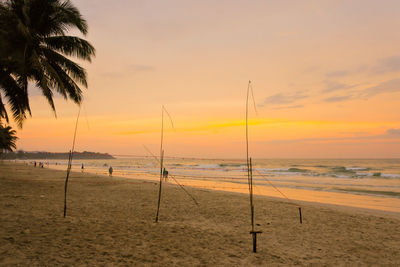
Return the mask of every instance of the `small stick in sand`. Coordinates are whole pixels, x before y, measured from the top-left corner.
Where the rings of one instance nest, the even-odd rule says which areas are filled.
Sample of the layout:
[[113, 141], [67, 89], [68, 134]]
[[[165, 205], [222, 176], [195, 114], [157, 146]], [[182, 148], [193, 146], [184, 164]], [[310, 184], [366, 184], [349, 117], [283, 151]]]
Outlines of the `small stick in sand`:
[[300, 224], [302, 224], [302, 211], [300, 206], [299, 208], [299, 212]]

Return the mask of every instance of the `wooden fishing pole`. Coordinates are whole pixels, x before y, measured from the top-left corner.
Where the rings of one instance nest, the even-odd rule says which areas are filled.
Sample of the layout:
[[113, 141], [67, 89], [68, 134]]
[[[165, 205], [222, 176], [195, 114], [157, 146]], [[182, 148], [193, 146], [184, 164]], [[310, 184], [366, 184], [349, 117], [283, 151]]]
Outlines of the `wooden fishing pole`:
[[71, 162], [71, 151], [70, 149], [68, 156], [67, 173], [67, 174], [64, 187], [64, 218], [66, 217], [67, 201], [67, 186], [69, 177]]
[[175, 130], [172, 118], [164, 106], [162, 104], [162, 112], [161, 127], [161, 131], [160, 150], [160, 175], [159, 194], [158, 203], [157, 207], [157, 211], [155, 220], [156, 224], [158, 222], [159, 212], [159, 211], [161, 200], [162, 183], [163, 175], [163, 160], [164, 156], [163, 143], [163, 139], [164, 133], [163, 135], [164, 129], [164, 112], [166, 113], [169, 118], [173, 129]]
[[253, 243], [253, 252], [256, 253], [257, 251], [257, 234], [263, 233], [260, 231], [255, 231], [255, 219], [253, 197], [253, 183], [252, 166], [252, 162], [250, 156], [249, 158], [248, 126], [248, 104], [250, 91], [250, 89], [252, 94], [254, 107], [255, 109], [255, 103], [254, 96], [251, 85], [251, 81], [249, 81], [247, 90], [246, 107], [246, 149], [247, 171], [248, 180], [249, 192], [250, 201], [251, 221], [251, 229], [250, 234], [252, 235]]
[[250, 198], [251, 216], [251, 224], [252, 228], [251, 232], [254, 232], [255, 229], [254, 224], [254, 211], [253, 194], [253, 183], [252, 166], [252, 160], [250, 156], [249, 163], [250, 167], [249, 170], [250, 174], [249, 176], [250, 184], [249, 182], [250, 190]]
[[68, 162], [66, 178], [65, 182], [64, 193], [64, 218], [66, 217], [67, 205], [67, 189], [69, 177], [70, 175], [70, 171], [72, 167], [72, 162], [75, 144], [78, 124], [81, 108], [81, 106], [80, 105], [76, 121], [75, 128], [72, 145], [72, 149], [70, 150]]

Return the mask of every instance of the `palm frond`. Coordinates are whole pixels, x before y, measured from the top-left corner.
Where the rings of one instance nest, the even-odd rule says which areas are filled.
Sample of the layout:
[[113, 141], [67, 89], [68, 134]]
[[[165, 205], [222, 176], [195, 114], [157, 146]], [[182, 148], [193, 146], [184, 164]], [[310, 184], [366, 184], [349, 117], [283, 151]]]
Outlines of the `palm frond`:
[[88, 31], [88, 26], [86, 21], [82, 16], [77, 8], [68, 0], [66, 1], [65, 1], [59, 5], [57, 20], [64, 24], [68, 26], [74, 26], [79, 29], [79, 30], [82, 34], [86, 35]]
[[53, 111], [56, 117], [56, 111], [53, 99], [53, 93], [51, 89], [49, 88], [48, 83], [48, 82], [45, 76], [43, 76], [42, 79], [41, 79], [36, 82], [36, 86], [41, 89], [43, 95], [47, 100]]
[[62, 86], [56, 86], [55, 88], [59, 93], [64, 94], [68, 94], [69, 98], [73, 100], [76, 104], [81, 104], [82, 98], [82, 91], [80, 88], [70, 76], [58, 65], [54, 63], [50, 63], [59, 76], [62, 81]]
[[92, 62], [91, 61], [92, 56], [95, 56], [95, 48], [87, 41], [78, 37], [72, 36], [52, 36], [44, 39], [44, 44], [48, 48], [53, 49], [62, 53], [68, 56], [72, 56]]
[[31, 114], [28, 97], [26, 92], [23, 87], [24, 83], [20, 78], [17, 82], [10, 74], [5, 73], [1, 73], [0, 69], [0, 75], [2, 78], [0, 81], [0, 88], [4, 93], [4, 95], [10, 105], [11, 111], [12, 111], [14, 120], [16, 121], [19, 127], [22, 127], [22, 122], [26, 119], [27, 113]]
[[13, 151], [11, 150], [16, 149], [16, 142], [18, 138], [16, 135], [16, 131], [14, 130], [9, 126], [4, 127], [0, 122], [0, 152], [2, 152], [4, 150], [9, 151]]
[[46, 59], [47, 60], [56, 64], [59, 66], [69, 75], [75, 80], [86, 87], [87, 87], [87, 74], [84, 68], [69, 59], [58, 53], [50, 49], [44, 48], [43, 49], [43, 53]]
[[1, 93], [0, 96], [0, 118], [1, 118], [5, 119], [8, 124], [9, 120], [6, 108], [5, 107], [4, 102], [3, 104]]

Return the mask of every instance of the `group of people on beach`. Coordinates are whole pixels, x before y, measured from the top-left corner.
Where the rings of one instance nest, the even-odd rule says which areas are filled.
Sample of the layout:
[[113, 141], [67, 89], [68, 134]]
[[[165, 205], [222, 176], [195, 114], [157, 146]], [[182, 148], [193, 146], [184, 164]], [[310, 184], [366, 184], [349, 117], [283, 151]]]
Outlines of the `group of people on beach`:
[[[44, 163], [42, 162], [38, 162], [34, 161], [33, 163], [34, 167], [44, 168]], [[114, 171], [112, 166], [110, 166], [108, 170], [109, 175], [110, 177], [112, 176], [113, 172]], [[163, 178], [168, 178], [168, 172], [164, 167], [163, 174]], [[84, 172], [85, 167], [83, 163], [81, 165], [81, 172]], [[57, 161], [55, 164], [56, 165], [58, 165]], [[45, 163], [48, 165], [49, 165], [49, 163]]]
[[166, 180], [168, 177], [168, 171], [164, 168], [163, 170], [162, 177]]
[[35, 168], [36, 167], [38, 166], [40, 168], [44, 168], [44, 163], [42, 162], [38, 162], [38, 164], [35, 160], [33, 164]]
[[[110, 166], [108, 170], [109, 174], [109, 176], [112, 176], [113, 170], [112, 166]], [[84, 170], [84, 165], [82, 162], [81, 169], [82, 173]]]

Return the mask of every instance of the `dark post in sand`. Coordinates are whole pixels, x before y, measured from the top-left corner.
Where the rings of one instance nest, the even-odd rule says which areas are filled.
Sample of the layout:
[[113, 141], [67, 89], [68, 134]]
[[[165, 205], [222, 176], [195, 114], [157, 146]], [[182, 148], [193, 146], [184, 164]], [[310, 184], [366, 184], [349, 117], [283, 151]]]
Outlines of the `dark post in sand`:
[[159, 191], [158, 200], [157, 211], [155, 220], [156, 224], [158, 222], [159, 214], [160, 205], [161, 199], [162, 187], [163, 169], [163, 163], [164, 151], [163, 149], [161, 153], [160, 166], [160, 174]]

